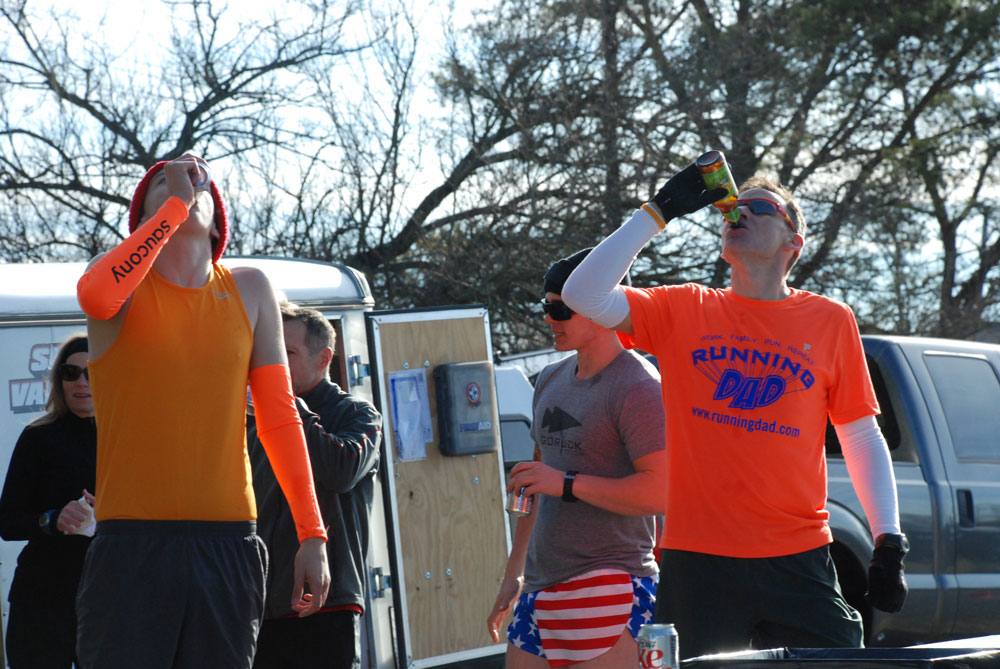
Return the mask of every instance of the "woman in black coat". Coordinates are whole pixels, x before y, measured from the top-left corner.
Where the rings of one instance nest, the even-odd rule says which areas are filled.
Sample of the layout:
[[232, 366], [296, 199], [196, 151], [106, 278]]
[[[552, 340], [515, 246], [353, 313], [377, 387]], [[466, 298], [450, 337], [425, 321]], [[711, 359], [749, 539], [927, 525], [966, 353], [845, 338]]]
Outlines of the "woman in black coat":
[[0, 500], [0, 537], [6, 540], [29, 540], [19, 556], [9, 595], [10, 606], [6, 636], [7, 659], [11, 669], [27, 667], [61, 669], [71, 667], [75, 660], [76, 630], [75, 602], [77, 586], [93, 528], [92, 508], [96, 474], [96, 426], [87, 370], [88, 344], [86, 336], [74, 335], [62, 345], [52, 366], [47, 413], [25, 427], [14, 448]]

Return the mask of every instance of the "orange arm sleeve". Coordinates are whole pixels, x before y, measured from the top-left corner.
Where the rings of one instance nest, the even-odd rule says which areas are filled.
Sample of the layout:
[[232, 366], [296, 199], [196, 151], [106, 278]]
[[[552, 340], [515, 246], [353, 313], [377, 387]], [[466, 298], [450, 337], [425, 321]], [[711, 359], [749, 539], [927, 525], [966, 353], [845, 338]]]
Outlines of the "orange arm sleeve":
[[86, 314], [96, 319], [105, 320], [113, 317], [145, 277], [163, 246], [178, 227], [188, 217], [188, 210], [183, 201], [176, 197], [170, 197], [151, 218], [136, 229], [128, 238], [108, 252], [90, 267], [78, 281], [77, 290], [78, 301]]
[[261, 441], [280, 486], [288, 502], [297, 530], [299, 541], [314, 537], [321, 537], [326, 542], [327, 536], [317, 502], [311, 466], [300, 416], [295, 403], [288, 366], [280, 364], [263, 365], [250, 371], [249, 377], [258, 437]]

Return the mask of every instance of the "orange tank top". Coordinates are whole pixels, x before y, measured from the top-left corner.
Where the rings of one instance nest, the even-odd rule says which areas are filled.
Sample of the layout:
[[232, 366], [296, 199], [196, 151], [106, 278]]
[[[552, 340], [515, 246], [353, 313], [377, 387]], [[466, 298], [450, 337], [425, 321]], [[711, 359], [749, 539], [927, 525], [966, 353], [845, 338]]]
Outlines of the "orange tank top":
[[257, 518], [246, 441], [246, 391], [252, 342], [252, 329], [232, 275], [227, 268], [214, 264], [210, 280], [202, 288], [190, 289], [169, 283], [153, 269], [135, 290], [122, 330], [109, 351], [89, 364], [98, 432], [96, 519], [116, 519], [244, 521]]

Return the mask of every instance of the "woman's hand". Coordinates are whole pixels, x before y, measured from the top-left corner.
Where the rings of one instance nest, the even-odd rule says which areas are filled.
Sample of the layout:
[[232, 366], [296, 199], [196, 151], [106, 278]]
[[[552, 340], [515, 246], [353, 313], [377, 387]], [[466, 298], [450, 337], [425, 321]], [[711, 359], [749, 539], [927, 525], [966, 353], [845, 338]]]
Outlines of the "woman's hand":
[[80, 533], [82, 529], [93, 521], [93, 504], [96, 498], [89, 491], [83, 490], [82, 500], [74, 500], [68, 503], [60, 512], [55, 527], [65, 535]]

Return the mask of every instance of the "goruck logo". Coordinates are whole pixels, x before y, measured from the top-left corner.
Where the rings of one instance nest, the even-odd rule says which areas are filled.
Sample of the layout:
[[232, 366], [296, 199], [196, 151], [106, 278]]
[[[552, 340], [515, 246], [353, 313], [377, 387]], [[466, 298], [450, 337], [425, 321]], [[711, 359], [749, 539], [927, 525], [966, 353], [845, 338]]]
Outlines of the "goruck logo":
[[583, 425], [572, 416], [560, 408], [557, 407], [553, 409], [546, 409], [543, 415], [542, 423], [542, 427], [548, 429], [549, 432], [560, 432], [573, 427], [578, 427]]
[[542, 429], [547, 430], [549, 435], [540, 435], [540, 439], [543, 445], [556, 446], [563, 450], [572, 450], [582, 452], [581, 442], [556, 434], [575, 427], [582, 427], [581, 423], [571, 415], [558, 407], [544, 410], [541, 425]]

